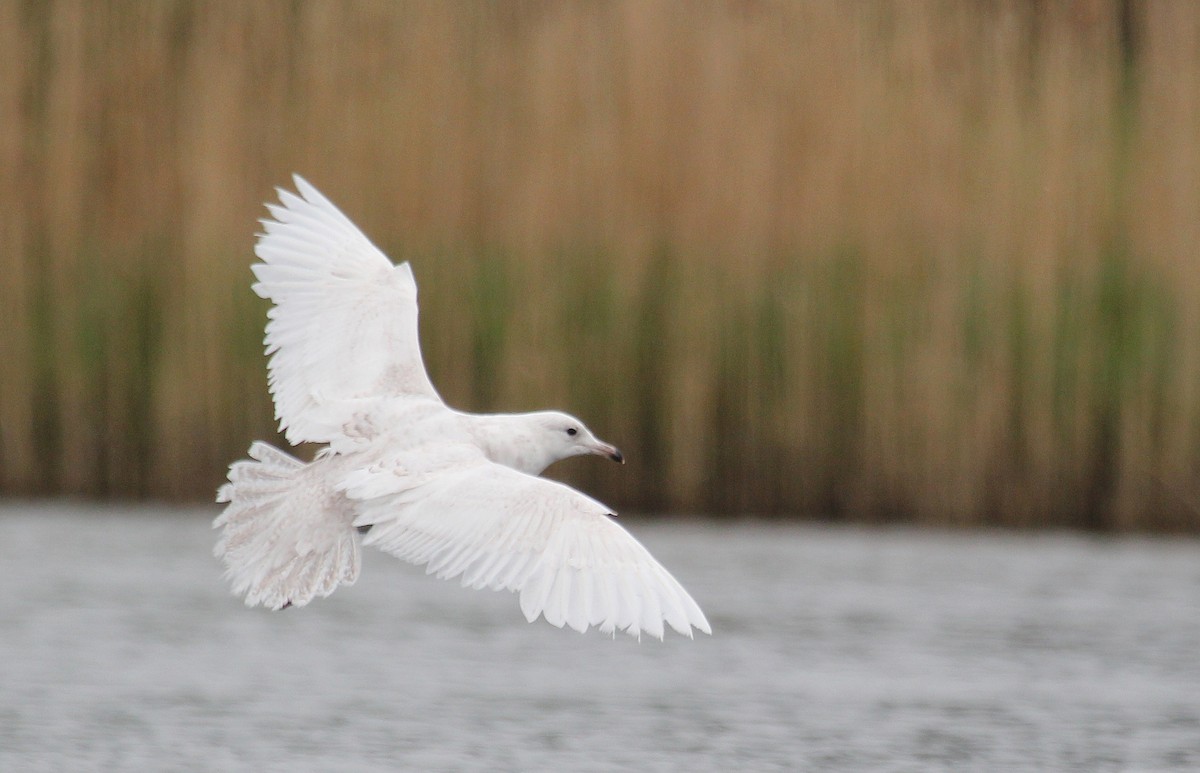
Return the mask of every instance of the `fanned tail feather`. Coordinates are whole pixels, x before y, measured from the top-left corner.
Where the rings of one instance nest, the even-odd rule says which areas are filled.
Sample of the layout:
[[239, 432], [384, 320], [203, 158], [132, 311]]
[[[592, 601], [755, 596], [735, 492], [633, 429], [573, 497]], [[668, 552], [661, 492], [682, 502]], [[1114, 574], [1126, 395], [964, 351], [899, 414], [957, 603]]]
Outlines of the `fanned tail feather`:
[[352, 524], [354, 517], [352, 506], [328, 484], [324, 458], [307, 464], [265, 443], [256, 442], [249, 448], [250, 459], [236, 462], [229, 467], [229, 481], [218, 490], [217, 502], [229, 503], [213, 524], [223, 531], [213, 553], [224, 562], [235, 595], [244, 595], [247, 606], [263, 605], [273, 609], [305, 605], [314, 598], [329, 596], [339, 585], [354, 583], [360, 571], [360, 538]]

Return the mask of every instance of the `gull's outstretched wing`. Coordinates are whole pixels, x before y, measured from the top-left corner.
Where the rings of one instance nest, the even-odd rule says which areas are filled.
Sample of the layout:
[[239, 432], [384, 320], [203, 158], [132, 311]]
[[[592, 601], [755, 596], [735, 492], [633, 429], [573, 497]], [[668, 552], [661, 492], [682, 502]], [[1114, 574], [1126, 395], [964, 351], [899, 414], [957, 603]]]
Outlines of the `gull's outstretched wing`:
[[343, 426], [352, 419], [357, 401], [376, 397], [405, 396], [439, 399], [422, 363], [418, 335], [417, 287], [408, 263], [395, 266], [345, 215], [304, 179], [293, 177], [299, 195], [279, 189], [281, 205], [267, 204], [271, 218], [261, 220], [265, 232], [260, 235], [254, 253], [263, 261], [252, 267], [258, 282], [252, 287], [257, 294], [272, 301], [265, 341], [269, 361], [269, 382], [281, 428], [290, 442], [329, 442], [341, 436]]
[[395, 471], [379, 467], [350, 474], [341, 486], [350, 498], [359, 500], [357, 526], [372, 526], [364, 541], [411, 563], [427, 566], [427, 572], [447, 579], [461, 576], [465, 587], [516, 590], [524, 616], [531, 622], [541, 615], [558, 628], [565, 624], [582, 633], [591, 625], [610, 633], [619, 629], [639, 638], [642, 631], [661, 639], [664, 634], [664, 621], [679, 633], [692, 637], [692, 627], [711, 634], [710, 626], [691, 596], [641, 544], [611, 518], [609, 508], [564, 485], [482, 460], [457, 470], [446, 471], [410, 490], [377, 497], [381, 477], [397, 480]]

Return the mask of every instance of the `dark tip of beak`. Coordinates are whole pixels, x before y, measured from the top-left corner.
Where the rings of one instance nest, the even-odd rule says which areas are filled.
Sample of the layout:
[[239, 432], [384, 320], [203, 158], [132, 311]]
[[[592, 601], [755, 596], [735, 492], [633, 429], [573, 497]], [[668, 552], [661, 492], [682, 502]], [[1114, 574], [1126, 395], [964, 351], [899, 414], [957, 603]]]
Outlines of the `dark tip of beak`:
[[610, 458], [614, 461], [623, 464], [625, 463], [623, 455], [620, 450], [614, 449], [614, 451], [610, 454]]

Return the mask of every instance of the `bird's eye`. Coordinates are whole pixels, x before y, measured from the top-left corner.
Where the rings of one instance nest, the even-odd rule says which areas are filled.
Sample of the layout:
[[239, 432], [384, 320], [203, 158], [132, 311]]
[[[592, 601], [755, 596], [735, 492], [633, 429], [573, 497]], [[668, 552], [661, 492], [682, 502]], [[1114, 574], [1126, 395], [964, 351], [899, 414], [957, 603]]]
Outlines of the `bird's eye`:
[[577, 433], [577, 429], [573, 427], [569, 427], [571, 428], [567, 428], [566, 433], [570, 436], [575, 436]]

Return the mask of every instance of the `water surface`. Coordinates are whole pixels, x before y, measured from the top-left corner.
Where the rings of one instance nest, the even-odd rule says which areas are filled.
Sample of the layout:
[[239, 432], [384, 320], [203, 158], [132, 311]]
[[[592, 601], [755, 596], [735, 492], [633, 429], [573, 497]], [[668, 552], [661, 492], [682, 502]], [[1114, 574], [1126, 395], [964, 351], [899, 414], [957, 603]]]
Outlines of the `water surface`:
[[882, 531], [629, 519], [625, 522], [674, 573], [707, 611], [714, 637], [632, 640], [526, 624], [512, 594], [469, 591], [371, 551], [359, 583], [302, 609], [274, 613], [247, 609], [227, 593], [212, 553], [211, 509], [183, 511], [10, 504], [0, 509], [0, 625], [0, 770], [361, 771], [388, 770], [1001, 770], [1200, 770], [1200, 544], [1195, 541]]

